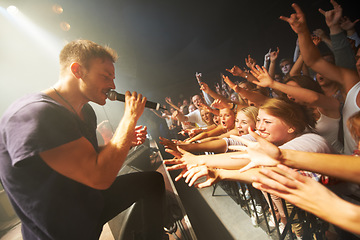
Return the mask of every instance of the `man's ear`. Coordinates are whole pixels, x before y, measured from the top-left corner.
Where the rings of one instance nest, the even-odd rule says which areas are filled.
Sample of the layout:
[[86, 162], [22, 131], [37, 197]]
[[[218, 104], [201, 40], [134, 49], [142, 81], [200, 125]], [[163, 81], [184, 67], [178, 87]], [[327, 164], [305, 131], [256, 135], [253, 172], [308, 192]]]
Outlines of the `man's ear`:
[[82, 77], [82, 66], [78, 63], [77, 62], [73, 62], [70, 66], [71, 71], [76, 78], [78, 79]]

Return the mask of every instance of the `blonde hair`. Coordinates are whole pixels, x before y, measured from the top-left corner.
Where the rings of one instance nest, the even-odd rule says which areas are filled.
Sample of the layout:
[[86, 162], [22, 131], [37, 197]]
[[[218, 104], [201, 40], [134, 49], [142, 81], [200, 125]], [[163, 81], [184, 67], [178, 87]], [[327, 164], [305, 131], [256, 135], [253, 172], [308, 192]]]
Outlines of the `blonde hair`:
[[245, 107], [241, 109], [237, 112], [240, 113], [240, 112], [245, 113], [243, 114], [254, 122], [256, 123], [258, 114], [258, 110], [259, 110], [257, 107], [253, 106], [248, 106], [250, 107]]
[[360, 137], [360, 111], [357, 112], [353, 114], [353, 115], [349, 117], [346, 123], [349, 131], [351, 135], [355, 141], [359, 141]]

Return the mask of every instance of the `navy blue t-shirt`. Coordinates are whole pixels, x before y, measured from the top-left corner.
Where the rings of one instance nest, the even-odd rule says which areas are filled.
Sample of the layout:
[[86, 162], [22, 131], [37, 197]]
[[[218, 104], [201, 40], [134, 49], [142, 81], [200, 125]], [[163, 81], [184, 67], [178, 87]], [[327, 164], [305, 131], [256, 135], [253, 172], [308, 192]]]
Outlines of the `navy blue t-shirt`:
[[98, 221], [103, 207], [103, 199], [101, 191], [94, 189], [61, 175], [49, 167], [40, 157], [39, 153], [59, 146], [83, 137], [87, 138], [97, 152], [98, 148], [96, 137], [96, 116], [90, 105], [86, 104], [83, 109], [84, 121], [46, 95], [40, 93], [24, 97], [13, 103], [4, 114], [0, 121], [0, 175], [2, 183], [16, 211], [22, 222], [23, 239], [98, 239], [102, 226]]

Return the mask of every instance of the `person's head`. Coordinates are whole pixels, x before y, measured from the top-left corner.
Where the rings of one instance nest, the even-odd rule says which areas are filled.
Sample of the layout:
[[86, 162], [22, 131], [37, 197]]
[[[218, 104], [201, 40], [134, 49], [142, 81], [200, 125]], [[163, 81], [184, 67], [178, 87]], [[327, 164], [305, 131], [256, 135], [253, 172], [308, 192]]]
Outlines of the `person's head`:
[[184, 99], [182, 103], [183, 105], [188, 106], [189, 104], [189, 103], [188, 99]]
[[65, 45], [65, 46], [61, 51], [59, 57], [61, 79], [78, 79], [78, 86], [84, 98], [88, 101], [92, 101], [101, 105], [104, 105], [106, 101], [108, 91], [115, 88], [114, 82], [115, 74], [114, 63], [117, 59], [117, 55], [115, 51], [108, 47], [104, 47], [88, 40], [75, 40]]
[[282, 145], [303, 133], [306, 129], [312, 130], [315, 126], [315, 120], [310, 111], [303, 106], [294, 102], [284, 99], [285, 100], [276, 99], [272, 98], [267, 100], [259, 109], [256, 128], [259, 132], [260, 136], [264, 138], [270, 142], [276, 145]]
[[239, 132], [239, 136], [240, 135], [248, 134], [248, 128], [255, 129], [256, 127], [257, 118], [258, 114], [258, 108], [257, 108], [253, 106], [249, 106], [241, 109], [237, 112], [235, 123], [235, 126]]
[[62, 74], [68, 70], [72, 63], [76, 62], [80, 64], [85, 70], [89, 70], [91, 66], [92, 60], [96, 59], [109, 60], [113, 63], [116, 62], [117, 58], [118, 58], [117, 54], [114, 50], [107, 46], [102, 46], [96, 43], [89, 40], [85, 40], [79, 39], [81, 40], [75, 40], [70, 42], [64, 46], [60, 53], [59, 59], [60, 65], [60, 73]]
[[237, 102], [235, 103], [239, 102], [239, 97], [237, 93], [231, 93], [230, 98], [230, 100], [233, 102]]
[[282, 73], [285, 75], [289, 73], [293, 64], [293, 62], [289, 59], [282, 59], [281, 61], [280, 59], [279, 66], [280, 68]]
[[170, 112], [172, 115], [175, 111], [176, 110], [172, 107], [170, 107]]
[[203, 103], [203, 98], [199, 95], [195, 95], [192, 97], [192, 101], [195, 107], [198, 109], [200, 108], [200, 103]]
[[[284, 83], [290, 86], [299, 87], [307, 89], [314, 91], [318, 93], [323, 93], [323, 92], [319, 84], [311, 78], [307, 76], [303, 75], [300, 75], [296, 76], [292, 76], [286, 79], [286, 80]], [[302, 103], [297, 99], [290, 95], [287, 95], [290, 100], [300, 103]]]
[[282, 75], [279, 73], [275, 73], [274, 76], [274, 80], [278, 82], [281, 82], [282, 80]]
[[221, 124], [220, 121], [220, 116], [219, 115], [215, 115], [214, 114], [213, 119], [214, 124], [218, 125]]
[[358, 146], [357, 146], [359, 150], [360, 144], [359, 146], [360, 138], [360, 111], [357, 112], [349, 117], [346, 123], [347, 123], [348, 130], [349, 130], [354, 140], [357, 142]]
[[207, 126], [213, 125], [214, 124], [213, 119], [213, 113], [212, 113], [207, 109], [204, 108], [200, 109], [200, 112], [202, 120], [207, 124]]
[[234, 128], [235, 124], [235, 112], [229, 108], [223, 108], [219, 110], [219, 114], [220, 120], [221, 125], [227, 130], [230, 130]]
[[190, 104], [188, 108], [189, 112], [190, 113], [196, 110], [196, 108], [194, 104]]
[[334, 81], [324, 77], [324, 76], [318, 73], [316, 73], [316, 80], [320, 86], [320, 87], [324, 88], [322, 87], [327, 87], [333, 85], [338, 85], [338, 87], [339, 89], [341, 85]]
[[189, 109], [187, 108], [190, 108], [186, 105], [182, 105], [180, 108], [180, 111], [185, 115], [189, 114]]
[[243, 81], [239, 83], [238, 86], [246, 90], [250, 90], [249, 91], [256, 89], [256, 84], [246, 81]]

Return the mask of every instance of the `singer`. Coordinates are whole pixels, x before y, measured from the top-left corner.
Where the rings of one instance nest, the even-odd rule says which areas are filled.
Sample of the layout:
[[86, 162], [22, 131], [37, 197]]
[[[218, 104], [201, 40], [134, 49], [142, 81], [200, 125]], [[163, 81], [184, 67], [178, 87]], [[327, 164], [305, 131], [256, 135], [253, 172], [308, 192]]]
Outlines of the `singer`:
[[146, 128], [136, 127], [137, 122], [144, 110], [146, 99], [141, 94], [126, 92], [124, 115], [109, 143], [103, 147], [98, 146], [96, 136], [96, 116], [88, 101], [103, 105], [106, 101], [108, 92], [115, 87], [114, 82], [115, 74], [114, 63], [118, 57], [111, 48], [101, 46], [89, 40], [76, 40], [67, 44], [60, 53], [60, 76], [56, 84], [40, 93], [29, 95], [18, 100], [9, 107], [0, 120], [0, 173], [1, 181], [12, 202], [14, 208], [22, 223], [23, 239], [98, 239], [105, 223], [137, 201], [142, 200], [144, 204], [144, 220], [143, 239], [163, 239], [162, 223], [163, 217], [162, 209], [164, 193], [164, 182], [161, 174], [156, 172], [142, 172], [116, 176], [125, 160], [130, 148], [143, 143], [146, 137]]

